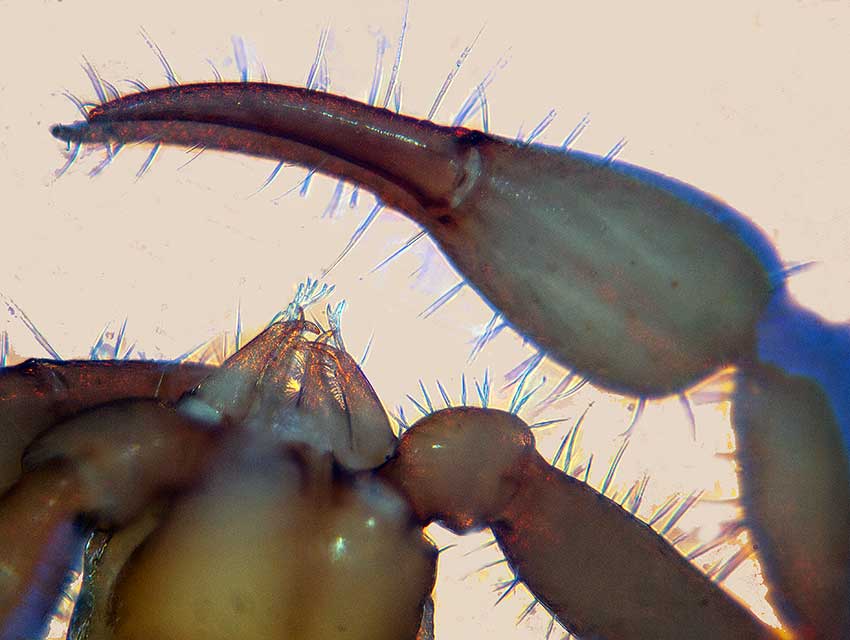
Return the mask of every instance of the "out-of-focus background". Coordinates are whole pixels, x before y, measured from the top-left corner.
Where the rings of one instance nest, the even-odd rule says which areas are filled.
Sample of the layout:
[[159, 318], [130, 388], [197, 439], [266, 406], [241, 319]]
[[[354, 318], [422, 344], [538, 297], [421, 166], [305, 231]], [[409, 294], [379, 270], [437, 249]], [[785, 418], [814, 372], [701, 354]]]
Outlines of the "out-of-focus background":
[[[345, 186], [340, 205], [332, 208], [337, 181], [316, 176], [302, 198], [303, 169], [287, 168], [257, 194], [275, 163], [221, 154], [163, 149], [140, 180], [135, 177], [150, 148], [126, 148], [96, 178], [86, 175], [105, 155], [96, 148], [56, 181], [52, 173], [64, 163], [63, 145], [49, 136], [48, 126], [80, 118], [63, 90], [87, 101], [95, 96], [81, 65], [84, 55], [102, 76], [128, 92], [127, 78], [154, 86], [165, 84], [162, 66], [139, 32], [144, 28], [184, 82], [214, 79], [209, 60], [226, 79], [239, 79], [232, 37], [243, 39], [254, 80], [263, 65], [271, 81], [304, 85], [323, 27], [329, 30], [322, 69], [332, 92], [364, 100], [371, 85], [379, 43], [386, 39], [380, 100], [384, 96], [406, 9], [402, 0], [279, 2], [245, 0], [220, 9], [203, 2], [14, 1], [0, 3], [0, 54], [5, 62], [0, 87], [0, 209], [0, 293], [4, 308], [0, 328], [9, 338], [8, 362], [48, 355], [28, 324], [34, 325], [62, 358], [83, 357], [105, 329], [105, 343], [114, 345], [123, 322], [128, 320], [119, 355], [173, 358], [236, 327], [238, 308], [245, 331], [257, 330], [290, 300], [299, 282], [332, 264], [375, 201], [365, 192], [351, 209], [351, 186]], [[587, 113], [591, 122], [575, 147], [604, 155], [623, 137], [629, 141], [618, 157], [674, 176], [711, 192], [752, 217], [775, 242], [787, 263], [819, 262], [791, 281], [798, 300], [837, 322], [850, 319], [850, 206], [843, 190], [850, 167], [850, 95], [842, 76], [850, 51], [850, 6], [839, 2], [638, 3], [522, 2], [412, 0], [399, 75], [401, 111], [424, 117], [465, 47], [472, 47], [433, 119], [450, 123], [467, 97], [488, 77], [489, 130], [506, 136], [528, 135], [553, 109], [558, 115], [537, 141], [558, 145]], [[414, 419], [418, 411], [407, 395], [423, 402], [420, 380], [438, 406], [437, 378], [457, 402], [463, 374], [470, 388], [491, 381], [493, 405], [506, 407], [514, 390], [503, 376], [535, 351], [506, 330], [469, 362], [470, 350], [490, 319], [491, 311], [468, 289], [425, 320], [419, 315], [459, 279], [426, 239], [375, 273], [372, 269], [418, 231], [395, 213], [384, 212], [350, 254], [324, 280], [338, 287], [330, 301], [348, 300], [342, 326], [348, 349], [358, 358], [372, 340], [364, 370], [390, 411]], [[701, 490], [704, 501], [675, 524], [689, 550], [719, 534], [723, 522], [736, 518], [734, 463], [725, 456], [735, 445], [724, 419], [723, 384], [718, 381], [691, 395], [696, 421], [696, 440], [678, 400], [647, 405], [609, 489], [622, 497], [634, 483], [649, 474], [644, 518], [676, 493], [681, 500]], [[497, 585], [512, 578], [504, 564], [477, 571], [498, 559], [485, 534], [458, 540], [436, 529], [431, 532], [441, 545], [456, 544], [442, 554], [436, 621], [439, 640], [470, 637], [541, 638], [550, 618], [539, 608], [516, 623], [532, 597], [518, 589], [496, 607]], [[567, 419], [538, 434], [542, 451], [551, 456], [564, 434], [587, 408], [576, 464], [594, 460], [589, 479], [599, 487], [633, 417], [636, 402], [585, 389], [540, 411], [535, 410], [564, 373], [545, 363], [528, 382], [542, 385], [523, 411], [527, 420]], [[769, 620], [756, 563], [750, 557], [724, 581]], [[719, 572], [738, 547], [731, 544], [698, 564]], [[480, 115], [467, 126], [483, 127]]]

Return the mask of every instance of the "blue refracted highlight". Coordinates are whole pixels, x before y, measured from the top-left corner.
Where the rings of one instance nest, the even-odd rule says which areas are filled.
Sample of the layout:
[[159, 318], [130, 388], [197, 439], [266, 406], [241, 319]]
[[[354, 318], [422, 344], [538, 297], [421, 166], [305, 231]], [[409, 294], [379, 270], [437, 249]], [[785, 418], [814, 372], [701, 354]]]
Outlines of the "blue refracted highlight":
[[808, 378], [816, 382], [827, 397], [840, 428], [845, 450], [850, 454], [850, 326], [827, 322], [810, 310], [804, 309], [792, 301], [785, 291], [773, 295], [757, 327], [757, 358], [762, 363], [775, 366], [790, 375]]

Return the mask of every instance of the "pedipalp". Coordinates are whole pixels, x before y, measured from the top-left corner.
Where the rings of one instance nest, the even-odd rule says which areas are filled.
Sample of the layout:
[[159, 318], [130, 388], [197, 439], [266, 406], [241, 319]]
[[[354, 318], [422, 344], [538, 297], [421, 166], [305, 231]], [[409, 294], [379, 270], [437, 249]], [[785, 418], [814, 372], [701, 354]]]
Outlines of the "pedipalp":
[[[406, 212], [426, 229], [473, 286], [505, 314], [512, 324], [563, 363], [588, 374], [596, 383], [639, 396], [662, 395], [684, 389], [722, 365], [753, 352], [755, 321], [776, 286], [777, 262], [766, 241], [736, 213], [710, 197], [680, 183], [636, 167], [580, 154], [524, 145], [467, 130], [441, 127], [342, 98], [292, 87], [244, 82], [176, 86], [127, 97], [93, 108], [88, 122], [52, 128], [53, 135], [69, 142], [134, 141], [173, 144], [197, 144], [304, 164], [367, 186], [385, 203]], [[689, 248], [703, 245], [713, 237], [711, 255], [695, 256]], [[632, 245], [635, 231], [649, 242], [645, 250]], [[524, 221], [517, 229], [507, 224], [511, 217]], [[548, 255], [569, 261], [559, 267]], [[642, 214], [640, 207], [663, 207]], [[644, 306], [652, 298], [652, 311]]]
[[[438, 126], [326, 94], [268, 84], [218, 83], [171, 87], [110, 101], [91, 110], [89, 121], [52, 129], [53, 135], [71, 143], [149, 141], [158, 144], [194, 144], [298, 163], [366, 186], [384, 202], [407, 213], [427, 230], [465, 277], [511, 324], [552, 356], [602, 386], [644, 399], [678, 393], [728, 364], [740, 367], [734, 424], [768, 440], [788, 428], [796, 434], [815, 427], [833, 446], [807, 452], [807, 464], [833, 470], [828, 479], [846, 491], [848, 438], [847, 357], [846, 329], [822, 325], [799, 338], [818, 336], [811, 348], [815, 365], [796, 370], [783, 334], [799, 311], [785, 295], [786, 272], [765, 236], [740, 214], [713, 197], [663, 175], [616, 161], [617, 145], [605, 158], [517, 142], [463, 129]], [[830, 509], [830, 486], [785, 487], [780, 474], [756, 457], [741, 480], [754, 531], [782, 594], [780, 606], [803, 637], [821, 631], [838, 638], [847, 625], [847, 517], [841, 501], [833, 524], [816, 518], [807, 523], [815, 532], [784, 531], [773, 491], [790, 500], [808, 500]], [[828, 583], [795, 593], [798, 585], [808, 585], [805, 539], [830, 538], [819, 567], [833, 567]], [[797, 393], [795, 376], [813, 381], [814, 388]], [[758, 399], [767, 393], [775, 397], [775, 407], [764, 407]], [[478, 91], [478, 108], [486, 108], [482, 90]], [[484, 402], [488, 381], [477, 389]]]

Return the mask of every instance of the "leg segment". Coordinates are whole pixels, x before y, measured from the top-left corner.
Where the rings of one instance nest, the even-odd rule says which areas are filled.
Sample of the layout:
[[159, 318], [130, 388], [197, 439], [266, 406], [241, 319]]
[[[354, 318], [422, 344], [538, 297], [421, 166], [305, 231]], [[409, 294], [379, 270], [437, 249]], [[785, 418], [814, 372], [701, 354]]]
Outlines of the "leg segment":
[[166, 406], [149, 400], [134, 400], [93, 409], [45, 431], [29, 448], [23, 463], [25, 473], [0, 499], [0, 632], [2, 638], [27, 637], [41, 629], [55, 602], [64, 577], [92, 525], [96, 522], [108, 527], [129, 521], [154, 497], [166, 490], [184, 488], [195, 480], [212, 444], [210, 436]]
[[58, 598], [63, 581], [75, 557], [77, 557], [86, 538], [87, 528], [76, 520], [83, 502], [80, 478], [75, 469], [67, 463], [50, 465], [24, 476], [15, 486], [0, 497], [0, 640], [11, 640], [35, 636], [43, 627]]
[[747, 610], [684, 559], [670, 544], [611, 500], [550, 465], [534, 451], [532, 433], [516, 416], [495, 410], [462, 408], [442, 410], [419, 421], [403, 436], [396, 457], [383, 468], [381, 474], [405, 494], [422, 520], [440, 520], [458, 532], [473, 527], [490, 526], [514, 570], [540, 601], [576, 635], [614, 640], [653, 638], [660, 639], [777, 638], [776, 634], [753, 618]]
[[17, 480], [21, 472], [20, 462], [25, 448], [39, 433], [85, 409], [116, 400], [128, 398], [157, 398], [165, 402], [173, 402], [211, 372], [211, 368], [199, 365], [133, 361], [57, 361], [32, 359], [16, 366], [0, 369], [0, 494]]
[[769, 582], [771, 598], [801, 638], [850, 638], [850, 464], [846, 455], [850, 447], [850, 331], [846, 326], [830, 325], [811, 313], [796, 307], [791, 301], [776, 298], [760, 324], [758, 361], [742, 365], [733, 399], [732, 422], [736, 432], [742, 501]]

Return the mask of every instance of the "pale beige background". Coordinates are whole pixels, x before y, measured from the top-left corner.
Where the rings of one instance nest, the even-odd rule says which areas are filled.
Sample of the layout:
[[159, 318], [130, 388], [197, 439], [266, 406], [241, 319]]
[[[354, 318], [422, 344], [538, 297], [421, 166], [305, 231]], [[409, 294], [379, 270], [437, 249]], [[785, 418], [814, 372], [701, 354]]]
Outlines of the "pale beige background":
[[[218, 8], [208, 2], [0, 1], [0, 123], [0, 217], [0, 293], [23, 309], [63, 357], [82, 356], [107, 322], [116, 327], [128, 316], [128, 339], [151, 357], [172, 357], [234, 325], [238, 300], [247, 326], [258, 326], [289, 300], [297, 282], [330, 264], [373, 202], [367, 195], [357, 210], [342, 209], [338, 220], [320, 219], [335, 182], [317, 179], [307, 200], [292, 194], [272, 203], [304, 174], [288, 169], [266, 192], [250, 198], [273, 164], [206, 153], [186, 167], [183, 150], [164, 150], [141, 181], [133, 179], [148, 150], [127, 149], [96, 179], [85, 174], [103, 155], [96, 150], [56, 182], [51, 172], [63, 164], [62, 145], [48, 135], [49, 124], [79, 117], [61, 90], [89, 99], [94, 96], [80, 65], [84, 54], [108, 80], [135, 78], [154, 86], [164, 82], [161, 67], [137, 32], [143, 26], [166, 53], [181, 81], [212, 79], [207, 57], [229, 78], [237, 78], [230, 47], [231, 35], [243, 35], [274, 81], [303, 84], [322, 25], [332, 29], [327, 56], [332, 91], [363, 99], [372, 76], [376, 34], [397, 39], [404, 5], [396, 0], [362, 2], [245, 0]], [[494, 1], [413, 0], [401, 73], [404, 111], [423, 116], [462, 49], [485, 27], [436, 118], [447, 122], [470, 91], [501, 58], [507, 61], [488, 90], [491, 129], [506, 135], [529, 130], [553, 108], [560, 114], [541, 140], [557, 144], [587, 111], [593, 121], [577, 147], [603, 154], [623, 136], [630, 140], [621, 157], [701, 186], [751, 215], [778, 245], [787, 262], [820, 261], [793, 281], [799, 299], [836, 320], [850, 319], [850, 228], [845, 187], [850, 170], [850, 95], [845, 74], [850, 52], [850, 5], [844, 2], [599, 3], [526, 1], [495, 6]], [[348, 346], [357, 355], [375, 334], [365, 371], [390, 408], [403, 403], [408, 416], [416, 413], [404, 394], [417, 395], [420, 377], [433, 393], [437, 376], [456, 397], [461, 373], [480, 379], [486, 367], [499, 377], [529, 351], [507, 334], [467, 366], [468, 343], [488, 319], [490, 313], [469, 293], [426, 321], [415, 316], [455, 279], [426, 242], [378, 274], [367, 271], [416, 230], [389, 214], [329, 278], [350, 303], [343, 322]], [[652, 498], [659, 503], [669, 492], [707, 488], [719, 497], [733, 493], [731, 465], [712, 456], [730, 445], [725, 430], [706, 428], [717, 412], [710, 406], [697, 411], [702, 430], [696, 443], [690, 441], [681, 410], [668, 404], [651, 405], [617, 477], [624, 488], [644, 471], [653, 473]], [[460, 580], [461, 595], [438, 594], [439, 639], [478, 637], [540, 638], [547, 626], [544, 614], [513, 626], [529, 598], [522, 593], [493, 609], [492, 584], [507, 577], [504, 568]], [[589, 393], [556, 408], [557, 415], [574, 416], [597, 397], [582, 454], [596, 453], [598, 481], [629, 417], [627, 403]], [[461, 578], [493, 558], [475, 549], [486, 537], [465, 540], [443, 556]], [[8, 331], [15, 356], [45, 356], [18, 318], [3, 313], [0, 331]], [[698, 520], [708, 537], [734, 511], [709, 505]], [[743, 593], [752, 588], [754, 568], [742, 567], [728, 582]], [[550, 452], [561, 432], [540, 439]], [[423, 262], [429, 265], [423, 276], [409, 277]]]

